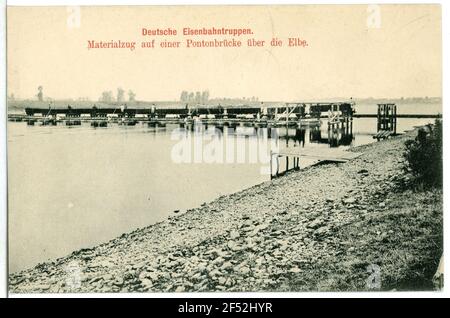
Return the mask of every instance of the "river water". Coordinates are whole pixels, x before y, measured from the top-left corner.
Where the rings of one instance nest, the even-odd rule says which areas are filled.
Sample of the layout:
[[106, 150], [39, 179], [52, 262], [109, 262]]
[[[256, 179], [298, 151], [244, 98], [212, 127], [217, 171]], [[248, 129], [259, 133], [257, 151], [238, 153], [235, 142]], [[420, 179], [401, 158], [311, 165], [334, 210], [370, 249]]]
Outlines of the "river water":
[[[263, 136], [269, 136], [268, 140], [281, 148], [295, 145], [307, 148], [314, 147], [330, 147], [326, 122], [320, 128], [300, 130], [280, 128], [276, 129], [245, 127], [227, 128], [207, 127], [216, 131], [215, 138], [203, 140], [206, 145], [215, 140], [222, 146], [226, 141], [235, 146], [241, 144], [248, 156], [243, 160], [232, 159], [227, 161], [224, 153], [222, 163], [204, 159], [195, 161], [195, 142], [188, 143], [193, 150], [189, 159], [180, 161], [178, 149], [183, 148], [178, 125], [155, 128], [139, 123], [135, 126], [120, 126], [114, 123], [105, 128], [92, 128], [88, 122], [78, 126], [67, 127], [60, 123], [56, 126], [29, 126], [24, 122], [8, 122], [8, 192], [9, 260], [10, 272], [26, 269], [46, 260], [61, 257], [77, 249], [91, 247], [127, 232], [164, 220], [176, 210], [182, 212], [223, 195], [232, 193], [269, 180], [268, 163], [260, 158], [250, 161], [248, 154], [252, 152], [251, 140], [265, 140]], [[363, 119], [354, 119], [351, 133], [341, 133], [331, 141], [333, 146], [348, 147], [374, 142], [372, 136], [376, 131], [376, 119]], [[398, 132], [433, 121], [432, 119], [398, 119]], [[181, 130], [181, 136], [192, 136], [194, 132]], [[313, 163], [301, 159], [299, 164], [303, 167]]]

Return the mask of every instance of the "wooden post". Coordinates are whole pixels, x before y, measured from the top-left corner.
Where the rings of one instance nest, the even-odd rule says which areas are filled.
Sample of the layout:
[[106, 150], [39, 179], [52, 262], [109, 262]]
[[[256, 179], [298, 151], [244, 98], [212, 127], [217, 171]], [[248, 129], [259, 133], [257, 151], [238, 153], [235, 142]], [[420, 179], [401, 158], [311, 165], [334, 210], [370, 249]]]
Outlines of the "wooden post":
[[396, 134], [397, 122], [397, 107], [395, 103], [394, 106], [394, 128], [393, 126], [394, 130], [394, 134]]
[[272, 161], [273, 153], [274, 152], [270, 151], [270, 179], [271, 181], [273, 177], [272, 174]]
[[388, 126], [388, 121], [387, 123], [388, 117], [388, 105], [385, 105], [385, 111], [384, 115], [385, 119], [384, 122], [384, 128], [385, 130], [388, 129], [387, 124]]
[[377, 132], [379, 132], [381, 128], [381, 106], [379, 103], [377, 111]]
[[331, 138], [331, 134], [330, 125], [328, 128], [328, 144], [330, 144]]
[[393, 127], [393, 109], [392, 105], [389, 105], [389, 131], [392, 131]]
[[286, 104], [286, 127], [288, 126], [289, 116], [289, 108], [287, 102]]
[[276, 158], [277, 156], [277, 166], [276, 173], [276, 177], [278, 177], [279, 173], [279, 155], [277, 154]]

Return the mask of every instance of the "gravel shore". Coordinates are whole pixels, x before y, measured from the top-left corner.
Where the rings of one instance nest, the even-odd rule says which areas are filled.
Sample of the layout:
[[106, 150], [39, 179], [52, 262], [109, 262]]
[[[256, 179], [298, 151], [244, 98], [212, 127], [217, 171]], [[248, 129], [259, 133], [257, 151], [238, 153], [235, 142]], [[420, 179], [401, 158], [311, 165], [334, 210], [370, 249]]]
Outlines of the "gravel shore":
[[9, 290], [14, 293], [102, 292], [217, 291], [335, 291], [432, 289], [431, 279], [438, 265], [442, 250], [442, 190], [413, 190], [408, 187], [411, 178], [402, 170], [404, 141], [416, 134], [411, 132], [395, 138], [355, 148], [362, 156], [347, 163], [312, 166], [276, 179], [218, 199], [160, 223], [128, 233], [91, 249], [83, 249], [64, 257], [9, 276]]

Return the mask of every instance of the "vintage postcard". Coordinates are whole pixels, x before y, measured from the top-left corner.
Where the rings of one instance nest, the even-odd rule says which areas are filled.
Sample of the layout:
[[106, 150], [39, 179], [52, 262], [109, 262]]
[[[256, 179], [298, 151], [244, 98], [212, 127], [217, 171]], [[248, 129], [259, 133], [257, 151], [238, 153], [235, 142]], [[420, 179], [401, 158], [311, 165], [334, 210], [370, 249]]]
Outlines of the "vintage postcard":
[[361, 4], [357, 5], [158, 6], [7, 6], [7, 121], [8, 225], [8, 290], [10, 294], [59, 293], [238, 292], [381, 291], [440, 291], [443, 287], [442, 94], [442, 47], [441, 4]]

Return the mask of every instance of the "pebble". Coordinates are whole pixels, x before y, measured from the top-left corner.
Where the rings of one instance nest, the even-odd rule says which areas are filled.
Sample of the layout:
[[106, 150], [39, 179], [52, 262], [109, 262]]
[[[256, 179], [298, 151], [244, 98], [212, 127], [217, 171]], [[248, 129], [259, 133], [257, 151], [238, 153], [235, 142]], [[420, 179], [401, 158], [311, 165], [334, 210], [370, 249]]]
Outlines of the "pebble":
[[230, 232], [230, 237], [233, 241], [234, 240], [240, 237], [240, 235], [238, 231], [234, 230]]
[[239, 273], [243, 275], [247, 275], [250, 271], [250, 269], [248, 267], [244, 266], [239, 268]]
[[175, 290], [175, 292], [185, 292], [185, 290], [186, 290], [184, 286], [178, 286]]
[[124, 284], [124, 280], [121, 278], [116, 278], [113, 282], [113, 283], [115, 286], [119, 286], [119, 287], [123, 285]]
[[142, 286], [146, 289], [152, 288], [153, 287], [153, 283], [152, 280], [148, 279], [143, 279], [140, 281]]
[[356, 199], [352, 197], [348, 198], [347, 198], [342, 201], [346, 204], [352, 204], [356, 202]]

